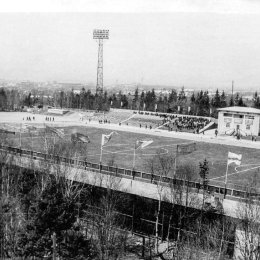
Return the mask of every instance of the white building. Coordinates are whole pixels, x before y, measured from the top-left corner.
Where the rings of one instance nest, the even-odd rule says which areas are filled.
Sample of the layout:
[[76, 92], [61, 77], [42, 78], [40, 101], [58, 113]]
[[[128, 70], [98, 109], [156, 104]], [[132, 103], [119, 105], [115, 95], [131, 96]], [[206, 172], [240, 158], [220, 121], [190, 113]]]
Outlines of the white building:
[[218, 132], [221, 134], [231, 134], [234, 132], [239, 132], [243, 135], [253, 135], [258, 136], [260, 133], [260, 109], [257, 109], [249, 107], [241, 107], [233, 106], [235, 107], [230, 107], [222, 108], [218, 109]]

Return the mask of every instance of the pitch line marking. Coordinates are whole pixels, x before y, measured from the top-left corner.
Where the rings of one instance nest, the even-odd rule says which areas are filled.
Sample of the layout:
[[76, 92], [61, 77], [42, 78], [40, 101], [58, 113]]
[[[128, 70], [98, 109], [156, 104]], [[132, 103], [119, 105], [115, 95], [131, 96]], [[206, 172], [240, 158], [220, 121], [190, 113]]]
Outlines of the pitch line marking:
[[[260, 168], [260, 165], [258, 165], [258, 166], [250, 168], [251, 169], [241, 170], [243, 171], [238, 171], [228, 174], [228, 176], [231, 176], [235, 174], [239, 174], [240, 173], [245, 172], [259, 168]], [[225, 175], [222, 176], [210, 179], [208, 180], [214, 180], [225, 177]]]
[[[256, 164], [248, 164], [242, 165], [235, 167], [235, 169], [238, 173], [238, 168], [243, 168], [244, 167], [256, 165], [260, 167], [260, 164], [258, 163]], [[246, 170], [251, 170], [251, 168], [250, 168]]]
[[[130, 148], [132, 149], [124, 150], [116, 151], [112, 152], [114, 151], [108, 151], [110, 150], [103, 149], [104, 152], [108, 154], [118, 154], [118, 153], [130, 155], [129, 154], [128, 152], [130, 152], [134, 151], [134, 148]], [[166, 151], [162, 153], [160, 153], [160, 155], [164, 155], [169, 153], [169, 150], [161, 146], [159, 147], [153, 147], [149, 146], [151, 147], [147, 147], [144, 149], [142, 150], [145, 150], [153, 148], [161, 148], [159, 149]], [[106, 146], [106, 148], [120, 146], [126, 146], [129, 144], [115, 144], [117, 145], [112, 145]], [[158, 155], [156, 154], [158, 153], [146, 153], [141, 155], [145, 156]]]

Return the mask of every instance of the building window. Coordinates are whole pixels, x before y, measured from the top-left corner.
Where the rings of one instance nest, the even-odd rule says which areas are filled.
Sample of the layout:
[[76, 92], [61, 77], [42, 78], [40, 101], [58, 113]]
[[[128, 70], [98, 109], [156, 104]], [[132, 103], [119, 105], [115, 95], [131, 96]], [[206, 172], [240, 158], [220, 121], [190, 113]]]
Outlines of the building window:
[[226, 128], [230, 128], [230, 123], [228, 123], [230, 122], [226, 123]]
[[240, 118], [240, 119], [245, 117], [243, 116], [245, 115], [234, 114], [234, 118]]
[[246, 125], [246, 130], [250, 130], [250, 125]]
[[224, 117], [232, 117], [232, 114], [228, 113], [224, 113]]

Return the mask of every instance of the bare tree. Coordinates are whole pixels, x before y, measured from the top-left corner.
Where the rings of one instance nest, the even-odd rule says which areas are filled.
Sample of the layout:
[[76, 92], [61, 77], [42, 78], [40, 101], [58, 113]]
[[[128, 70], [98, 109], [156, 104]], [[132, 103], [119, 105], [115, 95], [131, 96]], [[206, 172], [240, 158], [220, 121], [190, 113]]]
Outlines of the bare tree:
[[237, 216], [240, 221], [239, 221], [236, 232], [236, 249], [235, 251], [236, 259], [242, 259], [255, 260], [260, 259], [260, 221], [259, 223], [260, 217], [260, 208], [259, 201], [255, 200], [251, 193], [249, 193], [247, 198], [238, 204], [237, 212]]
[[[161, 155], [159, 151], [158, 151], [156, 156], [146, 162], [146, 167], [150, 173], [151, 171], [152, 177], [152, 182], [157, 186], [158, 204], [156, 214], [155, 230], [156, 242], [155, 246], [156, 250], [156, 253], [159, 253], [158, 248], [159, 250], [159, 241], [160, 237], [159, 230], [159, 221], [162, 213], [161, 211], [162, 201], [165, 200], [165, 195], [167, 198], [167, 190], [168, 188], [166, 186], [162, 185], [162, 181], [164, 177], [172, 177], [174, 174], [174, 170], [175, 160], [173, 155], [167, 155], [169, 156]], [[171, 193], [171, 202], [175, 204], [175, 193]], [[169, 227], [168, 229], [168, 233], [167, 238], [169, 238]], [[171, 222], [171, 218], [170, 221], [168, 222]], [[173, 189], [170, 190], [173, 191]]]
[[101, 183], [102, 189], [98, 188], [98, 194], [90, 192], [89, 195], [89, 201], [92, 201], [92, 206], [91, 204], [86, 212], [86, 219], [88, 219], [88, 231], [90, 238], [91, 236], [92, 243], [96, 245], [98, 255], [98, 259], [106, 260], [111, 259], [120, 259], [124, 253], [124, 250], [128, 234], [128, 232], [123, 230], [121, 224], [121, 220], [118, 211], [118, 205], [123, 201], [124, 197], [121, 192], [121, 178], [112, 175], [104, 176], [99, 177], [103, 179], [98, 181], [97, 183]]

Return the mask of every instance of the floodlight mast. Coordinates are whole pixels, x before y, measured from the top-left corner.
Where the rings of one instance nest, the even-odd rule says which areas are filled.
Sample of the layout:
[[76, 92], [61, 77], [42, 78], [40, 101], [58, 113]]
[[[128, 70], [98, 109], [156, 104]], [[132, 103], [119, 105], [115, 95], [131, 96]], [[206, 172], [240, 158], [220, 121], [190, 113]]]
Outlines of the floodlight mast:
[[98, 56], [97, 75], [97, 81], [96, 90], [96, 94], [101, 95], [103, 92], [103, 40], [106, 39], [108, 40], [109, 38], [109, 30], [97, 29], [96, 28], [93, 32], [93, 39], [99, 40], [98, 41], [99, 46], [98, 49]]

